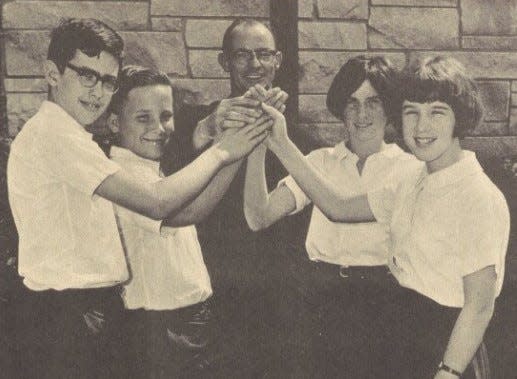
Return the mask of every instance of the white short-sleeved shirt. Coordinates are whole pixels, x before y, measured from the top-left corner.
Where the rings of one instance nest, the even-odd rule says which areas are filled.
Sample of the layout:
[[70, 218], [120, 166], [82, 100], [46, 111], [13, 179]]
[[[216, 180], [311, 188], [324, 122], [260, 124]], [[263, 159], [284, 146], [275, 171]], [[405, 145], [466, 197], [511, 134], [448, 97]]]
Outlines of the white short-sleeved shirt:
[[396, 186], [386, 187], [380, 190], [369, 192], [368, 198], [370, 206], [377, 220], [390, 226], [393, 257], [389, 261], [390, 269], [401, 285], [413, 289], [422, 294], [445, 306], [460, 307], [464, 306], [463, 277], [494, 264], [497, 275], [497, 295], [501, 291], [504, 275], [504, 263], [509, 235], [509, 211], [503, 195], [484, 173], [473, 152], [465, 151], [462, 159], [451, 166], [431, 174], [424, 168]]
[[34, 290], [106, 287], [128, 279], [127, 265], [118, 233], [112, 203], [94, 194], [95, 190], [104, 179], [121, 169], [117, 164], [109, 160], [84, 128], [55, 103], [44, 101], [36, 115], [28, 120], [11, 145], [7, 171], [9, 201], [19, 235], [19, 272], [26, 286]]
[[[314, 206], [306, 241], [306, 247], [309, 259], [347, 266], [366, 266], [383, 265], [387, 263], [388, 255], [388, 229], [386, 225], [377, 222], [359, 223], [338, 223], [330, 221], [318, 208]], [[421, 163], [413, 156], [404, 152], [395, 144], [383, 144], [382, 149], [377, 153], [373, 154], [366, 159], [361, 176], [357, 169], [358, 156], [347, 149], [344, 143], [340, 143], [332, 148], [324, 148], [313, 151], [306, 157], [311, 164], [323, 173], [347, 195], [352, 196], [363, 194], [375, 189], [382, 188], [386, 181], [397, 182], [404, 172], [414, 170], [415, 166], [421, 167]], [[294, 196], [297, 208], [292, 213], [298, 213], [311, 202], [292, 177], [288, 176], [279, 182], [279, 185], [286, 185]]]
[[[212, 293], [210, 279], [204, 261], [194, 225], [175, 228], [162, 226], [162, 222], [146, 217], [120, 206], [115, 206], [116, 213], [123, 244], [128, 258], [131, 274], [131, 280], [124, 286], [123, 297], [127, 309], [144, 308], [150, 310], [171, 310], [198, 303], [207, 299]], [[159, 169], [159, 163], [142, 158], [126, 149], [119, 148], [114, 146], [111, 150], [111, 158], [130, 173], [142, 180], [151, 183], [161, 180]]]

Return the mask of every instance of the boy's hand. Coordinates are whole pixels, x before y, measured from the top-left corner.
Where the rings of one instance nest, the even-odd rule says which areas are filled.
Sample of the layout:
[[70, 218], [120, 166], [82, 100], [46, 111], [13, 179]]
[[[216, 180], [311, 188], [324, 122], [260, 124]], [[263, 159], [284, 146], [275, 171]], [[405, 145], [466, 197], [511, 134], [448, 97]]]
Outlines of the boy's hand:
[[273, 125], [270, 133], [266, 143], [269, 148], [274, 151], [279, 148], [285, 143], [289, 140], [287, 130], [285, 118], [282, 113], [273, 107], [264, 103], [261, 103], [262, 108], [265, 112], [273, 121]]
[[239, 129], [225, 130], [219, 142], [214, 145], [214, 147], [223, 164], [230, 164], [242, 158], [247, 155], [268, 136], [268, 131], [273, 124], [273, 120], [268, 115], [263, 115], [254, 122]]

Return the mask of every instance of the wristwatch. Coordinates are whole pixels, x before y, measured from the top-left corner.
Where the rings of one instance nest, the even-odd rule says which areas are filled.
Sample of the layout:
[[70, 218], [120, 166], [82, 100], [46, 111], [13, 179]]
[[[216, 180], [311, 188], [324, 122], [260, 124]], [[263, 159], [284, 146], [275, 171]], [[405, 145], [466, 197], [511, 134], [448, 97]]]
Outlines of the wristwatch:
[[458, 371], [443, 363], [443, 361], [439, 363], [438, 370], [441, 370], [447, 372], [456, 376], [459, 378], [461, 378], [462, 373]]

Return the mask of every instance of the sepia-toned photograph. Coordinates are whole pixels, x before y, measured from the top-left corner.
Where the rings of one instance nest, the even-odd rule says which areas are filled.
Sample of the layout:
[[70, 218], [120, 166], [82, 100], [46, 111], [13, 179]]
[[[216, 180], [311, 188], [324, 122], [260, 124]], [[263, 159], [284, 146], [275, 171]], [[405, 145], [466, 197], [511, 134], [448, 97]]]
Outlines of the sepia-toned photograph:
[[517, 0], [0, 0], [0, 379], [517, 379], [517, 88]]

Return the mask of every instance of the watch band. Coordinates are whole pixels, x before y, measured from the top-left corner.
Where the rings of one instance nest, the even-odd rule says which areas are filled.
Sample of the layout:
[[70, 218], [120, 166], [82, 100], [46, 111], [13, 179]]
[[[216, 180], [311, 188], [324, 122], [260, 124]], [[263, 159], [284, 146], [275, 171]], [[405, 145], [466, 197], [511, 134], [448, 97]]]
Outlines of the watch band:
[[458, 371], [443, 363], [443, 361], [439, 363], [438, 369], [452, 374], [458, 377], [459, 378], [461, 377], [462, 373]]

